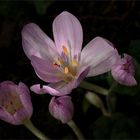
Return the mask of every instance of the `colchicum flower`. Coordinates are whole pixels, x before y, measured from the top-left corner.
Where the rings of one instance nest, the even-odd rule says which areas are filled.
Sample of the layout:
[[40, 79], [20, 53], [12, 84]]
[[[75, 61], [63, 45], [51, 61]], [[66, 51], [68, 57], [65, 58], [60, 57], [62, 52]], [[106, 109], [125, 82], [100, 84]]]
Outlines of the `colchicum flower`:
[[73, 115], [74, 111], [73, 102], [72, 104], [71, 97], [69, 96], [61, 96], [59, 97], [52, 97], [52, 98], [49, 105], [49, 110], [52, 116], [57, 119], [61, 121], [62, 123], [66, 123], [72, 120]]
[[27, 87], [26, 85], [21, 82], [17, 85], [10, 81], [5, 81], [1, 83], [0, 84], [0, 119], [12, 124], [16, 125], [23, 124], [24, 120], [29, 119], [32, 115], [33, 110], [28, 88]]
[[134, 77], [135, 71], [134, 66], [133, 59], [130, 55], [126, 54], [124, 54], [124, 57], [118, 60], [116, 64], [112, 67], [111, 72], [114, 79], [119, 83], [123, 85], [129, 86], [133, 86], [137, 84], [137, 83]]
[[39, 84], [32, 86], [31, 90], [37, 93], [48, 93], [52, 95], [57, 96], [65, 95], [70, 93], [72, 89], [76, 88], [82, 80], [86, 77], [95, 76], [109, 71], [118, 58], [118, 54], [116, 49], [114, 49], [111, 43], [105, 39], [101, 38], [102, 37], [97, 37], [92, 40], [84, 47], [82, 51], [81, 51], [83, 39], [83, 33], [81, 25], [77, 18], [68, 12], [64, 11], [54, 19], [53, 25], [53, 29], [54, 43], [36, 24], [32, 23], [25, 26], [22, 31], [22, 43], [24, 51], [27, 56], [31, 61], [31, 63], [38, 77], [44, 81], [50, 83], [49, 85], [45, 85], [41, 88]]

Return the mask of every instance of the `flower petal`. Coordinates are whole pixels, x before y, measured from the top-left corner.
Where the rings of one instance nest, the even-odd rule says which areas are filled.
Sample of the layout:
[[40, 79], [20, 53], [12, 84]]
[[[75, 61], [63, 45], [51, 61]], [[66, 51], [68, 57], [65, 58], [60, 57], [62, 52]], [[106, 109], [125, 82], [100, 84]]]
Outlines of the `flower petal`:
[[11, 114], [5, 111], [5, 110], [0, 107], [0, 119], [11, 124], [16, 125], [21, 124], [20, 122], [16, 122], [18, 121], [11, 115], [9, 115]]
[[53, 66], [53, 62], [48, 60], [49, 59], [44, 60], [40, 58], [35, 56], [31, 56], [31, 63], [34, 68], [36, 73], [40, 79], [44, 80], [46, 82], [57, 82], [61, 80], [59, 74], [58, 70], [54, 67]]
[[50, 95], [57, 96], [60, 94], [59, 91], [56, 90], [48, 86], [44, 85], [43, 84], [42, 88], [40, 84], [36, 84], [30, 87], [31, 91], [32, 91], [38, 94], [44, 94], [49, 93]]
[[85, 65], [90, 66], [90, 70], [88, 74], [88, 77], [98, 75], [106, 72], [110, 70], [111, 68], [116, 62], [120, 57], [118, 54], [117, 50], [113, 48], [113, 46], [109, 45], [112, 43], [107, 43], [110, 41], [105, 41], [107, 40], [100, 37], [97, 37], [94, 39], [86, 45], [82, 51], [81, 56], [80, 65]]
[[49, 88], [50, 87], [58, 91], [59, 91], [59, 93], [54, 95], [54, 94], [52, 95], [57, 96], [63, 96], [71, 93], [72, 90], [77, 87], [77, 80], [74, 80], [68, 83], [62, 82], [61, 82], [49, 84]]
[[30, 24], [25, 25], [22, 31], [22, 43], [25, 54], [28, 56], [29, 60], [33, 54], [34, 55], [38, 57], [43, 58], [46, 56], [50, 57], [51, 60], [56, 53], [57, 53], [55, 49], [55, 45], [54, 43], [37, 25], [33, 23], [28, 23]]
[[53, 26], [53, 32], [54, 38], [57, 48], [59, 52], [60, 55], [62, 51], [62, 46], [65, 46], [68, 50], [70, 53], [70, 47], [71, 49], [71, 53], [73, 58], [74, 56], [79, 54], [81, 50], [83, 38], [83, 33], [81, 25], [77, 18], [75, 16], [68, 12], [65, 11], [63, 12], [54, 19]]
[[23, 111], [27, 119], [28, 116], [28, 119], [32, 116], [33, 110], [31, 99], [30, 94], [30, 92], [28, 88], [24, 83], [20, 82], [18, 86], [18, 91], [20, 98], [21, 101], [24, 107], [24, 110]]
[[129, 56], [131, 55], [125, 54], [124, 55], [124, 59], [127, 61], [125, 62], [129, 64], [129, 66], [128, 70], [131, 75], [134, 75], [135, 73], [135, 68], [134, 64], [133, 57]]
[[120, 67], [116, 67], [112, 69], [111, 72], [114, 79], [119, 83], [123, 85], [129, 86], [133, 86], [138, 84], [137, 83], [133, 75], [132, 75], [128, 73], [123, 70], [120, 69]]
[[83, 68], [79, 69], [77, 77], [72, 81], [68, 82], [69, 83], [61, 82], [49, 84], [49, 86], [57, 90], [58, 92], [59, 90], [59, 94], [53, 95], [56, 96], [63, 96], [71, 93], [72, 90], [76, 88], [87, 75], [90, 69], [89, 67], [81, 67]]
[[85, 66], [81, 66], [83, 67], [79, 68], [77, 78], [77, 85], [76, 85], [77, 87], [88, 74], [90, 70], [90, 67]]
[[[19, 83], [19, 86], [10, 81], [7, 81], [0, 83], [0, 119], [1, 119], [9, 123], [16, 125], [22, 124], [24, 119], [30, 118], [32, 114], [32, 104], [30, 99], [29, 92], [28, 88], [22, 83]], [[9, 101], [13, 103], [9, 105], [6, 107], [7, 102], [9, 104]], [[17, 96], [13, 96], [13, 100], [11, 97], [11, 93], [12, 94]], [[12, 111], [15, 109], [15, 112]]]
[[67, 96], [63, 96], [56, 98], [57, 97], [53, 97], [50, 102], [49, 106], [49, 110], [52, 116], [57, 119], [62, 121], [62, 123], [66, 123], [70, 121], [71, 120], [73, 116], [74, 110], [73, 104], [71, 100], [71, 97]]

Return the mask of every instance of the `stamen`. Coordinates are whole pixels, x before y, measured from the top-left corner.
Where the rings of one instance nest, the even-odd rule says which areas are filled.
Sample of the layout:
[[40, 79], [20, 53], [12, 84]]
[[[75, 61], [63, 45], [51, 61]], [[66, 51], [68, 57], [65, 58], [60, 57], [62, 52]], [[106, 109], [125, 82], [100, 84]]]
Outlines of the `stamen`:
[[64, 46], [62, 46], [63, 52], [66, 56], [68, 55], [68, 51], [66, 47]]
[[78, 64], [77, 59], [75, 57], [73, 60], [73, 66], [77, 66]]
[[60, 58], [58, 58], [57, 64], [60, 65], [62, 65], [62, 59]]
[[68, 74], [69, 70], [68, 67], [65, 67], [64, 69], [64, 73], [67, 74]]
[[23, 106], [17, 94], [16, 96], [15, 93], [10, 93], [8, 97], [8, 98], [5, 99], [5, 97], [2, 101], [2, 105], [0, 106], [4, 107], [5, 110], [12, 115], [13, 115], [19, 110], [23, 107]]

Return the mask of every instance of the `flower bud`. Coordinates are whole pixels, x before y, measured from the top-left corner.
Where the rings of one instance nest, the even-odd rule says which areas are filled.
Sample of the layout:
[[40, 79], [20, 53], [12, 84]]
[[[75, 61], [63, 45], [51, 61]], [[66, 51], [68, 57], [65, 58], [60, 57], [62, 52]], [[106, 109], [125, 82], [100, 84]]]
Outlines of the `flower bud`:
[[52, 98], [49, 105], [49, 110], [52, 116], [57, 119], [61, 121], [62, 123], [66, 123], [70, 121], [72, 119], [74, 110], [73, 104], [71, 100], [71, 97], [69, 96], [63, 96], [56, 98], [57, 97], [52, 97]]
[[123, 85], [129, 86], [133, 86], [137, 84], [137, 83], [134, 77], [135, 71], [134, 66], [133, 59], [130, 55], [126, 54], [124, 54], [124, 57], [118, 60], [116, 64], [112, 67], [111, 72], [114, 79], [119, 83]]

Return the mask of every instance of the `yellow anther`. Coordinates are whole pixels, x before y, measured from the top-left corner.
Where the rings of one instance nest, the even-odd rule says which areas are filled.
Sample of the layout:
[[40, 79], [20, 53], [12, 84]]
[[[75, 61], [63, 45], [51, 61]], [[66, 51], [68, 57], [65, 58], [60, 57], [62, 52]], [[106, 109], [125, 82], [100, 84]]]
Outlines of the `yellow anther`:
[[75, 57], [73, 60], [73, 66], [77, 66], [78, 64], [77, 60], [76, 59]]
[[62, 65], [62, 59], [60, 58], [58, 58], [57, 63], [58, 65]]
[[66, 47], [64, 46], [62, 46], [63, 52], [66, 56], [68, 55], [68, 51]]
[[67, 74], [68, 74], [69, 70], [68, 67], [65, 67], [64, 69], [64, 73]]

